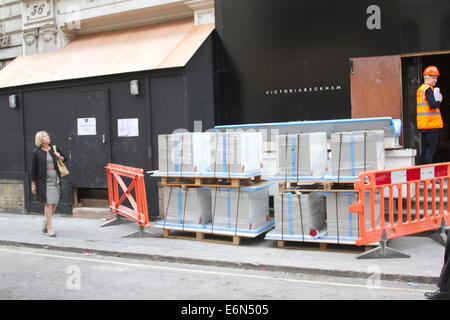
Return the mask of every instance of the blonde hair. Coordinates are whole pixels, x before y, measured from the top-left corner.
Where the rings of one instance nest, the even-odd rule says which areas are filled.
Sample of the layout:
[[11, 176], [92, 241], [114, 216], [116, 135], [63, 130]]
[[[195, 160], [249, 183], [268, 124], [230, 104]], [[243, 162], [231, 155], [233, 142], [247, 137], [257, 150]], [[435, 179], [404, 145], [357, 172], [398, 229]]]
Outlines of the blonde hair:
[[35, 145], [40, 148], [42, 144], [42, 138], [44, 134], [47, 134], [48, 136], [48, 132], [44, 131], [40, 131], [36, 133], [35, 138]]

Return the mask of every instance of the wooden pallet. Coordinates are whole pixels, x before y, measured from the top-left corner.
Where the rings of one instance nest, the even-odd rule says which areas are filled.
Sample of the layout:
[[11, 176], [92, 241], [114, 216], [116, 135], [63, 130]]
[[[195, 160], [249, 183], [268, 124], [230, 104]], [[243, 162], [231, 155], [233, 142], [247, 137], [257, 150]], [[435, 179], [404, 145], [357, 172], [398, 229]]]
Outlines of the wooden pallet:
[[178, 186], [201, 187], [215, 187], [238, 188], [242, 186], [251, 186], [258, 183], [262, 181], [261, 175], [255, 175], [257, 176], [241, 178], [243, 177], [232, 177], [228, 178], [220, 177], [187, 177], [161, 177], [161, 186]]
[[277, 248], [293, 249], [323, 251], [347, 252], [351, 253], [360, 252], [365, 252], [372, 249], [378, 245], [372, 245], [358, 246], [354, 243], [345, 242], [343, 243], [335, 243], [323, 242], [319, 241], [309, 242], [286, 240], [277, 240]]
[[221, 226], [213, 226], [212, 224], [202, 225], [187, 225], [168, 223], [166, 223], [162, 220], [154, 225], [154, 227], [163, 229], [163, 237], [203, 241], [230, 244], [240, 244], [243, 238], [250, 239], [257, 238], [273, 228], [274, 224], [273, 220], [268, 221], [266, 224], [255, 230], [239, 229], [228, 228]]
[[354, 181], [336, 181], [320, 180], [315, 181], [285, 181], [279, 182], [279, 192], [315, 192], [322, 191], [345, 192], [349, 192], [356, 191], [354, 187]]
[[357, 246], [356, 241], [356, 237], [342, 237], [338, 240], [336, 236], [329, 236], [321, 230], [317, 236], [318, 237], [313, 237], [306, 235], [284, 235], [277, 233], [274, 230], [266, 233], [265, 240], [270, 240], [277, 241], [277, 245], [279, 248], [300, 249], [339, 251], [349, 251], [353, 252], [358, 251], [365, 251], [379, 245], [376, 243], [372, 243], [365, 246]]
[[208, 242], [220, 243], [227, 244], [240, 245], [243, 237], [238, 235], [225, 235], [221, 234], [207, 233], [196, 231], [183, 231], [177, 230], [163, 229], [163, 237], [166, 238], [182, 239], [187, 240], [194, 240]]

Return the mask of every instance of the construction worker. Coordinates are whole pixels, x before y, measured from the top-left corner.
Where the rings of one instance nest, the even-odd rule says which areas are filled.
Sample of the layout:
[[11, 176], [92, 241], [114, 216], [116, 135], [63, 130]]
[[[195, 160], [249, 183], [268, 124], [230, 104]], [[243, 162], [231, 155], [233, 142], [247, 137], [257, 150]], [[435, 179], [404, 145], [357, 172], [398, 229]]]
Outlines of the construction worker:
[[[417, 89], [417, 126], [421, 134], [421, 147], [420, 164], [429, 164], [433, 162], [433, 158], [438, 145], [439, 132], [443, 125], [440, 108], [443, 97], [441, 93], [435, 98], [434, 89], [440, 74], [437, 66], [430, 66], [425, 69], [423, 74], [424, 78], [424, 83]], [[444, 265], [442, 269], [438, 285], [439, 289], [435, 292], [426, 292], [425, 295], [427, 299], [450, 299], [450, 239], [447, 239], [446, 248], [444, 258]]]
[[443, 123], [440, 111], [440, 108], [443, 98], [442, 94], [435, 98], [434, 91], [439, 75], [439, 69], [435, 66], [430, 66], [425, 69], [423, 74], [424, 78], [424, 83], [417, 89], [417, 127], [421, 134], [421, 144], [420, 165], [433, 163], [433, 158], [438, 146], [439, 134], [440, 129], [443, 127]]

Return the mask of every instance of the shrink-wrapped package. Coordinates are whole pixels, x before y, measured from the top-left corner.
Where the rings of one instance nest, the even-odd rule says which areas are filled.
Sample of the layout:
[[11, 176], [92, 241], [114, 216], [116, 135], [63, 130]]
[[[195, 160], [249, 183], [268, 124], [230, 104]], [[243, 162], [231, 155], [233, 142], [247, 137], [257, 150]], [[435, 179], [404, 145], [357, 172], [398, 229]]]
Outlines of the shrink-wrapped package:
[[207, 172], [211, 170], [211, 160], [215, 151], [214, 148], [214, 133], [176, 133], [178, 134], [160, 135], [158, 137], [158, 149], [159, 171], [173, 174], [182, 173]]
[[181, 133], [158, 136], [158, 150], [159, 172], [171, 175], [197, 175], [224, 176], [237, 174], [240, 175], [250, 173], [261, 170], [262, 162], [262, 134], [254, 132], [196, 132], [194, 133]]
[[269, 221], [269, 188], [272, 183], [263, 182], [258, 185], [238, 188], [219, 188], [211, 190], [211, 202], [213, 214], [213, 225], [214, 229], [221, 228], [225, 228], [233, 230], [237, 229], [256, 230], [266, 225]]
[[327, 134], [324, 132], [320, 132], [316, 133], [295, 134], [285, 135], [280, 135], [278, 138], [277, 163], [277, 176], [292, 177], [304, 176], [311, 177], [321, 177], [325, 175], [327, 170]]
[[345, 177], [353, 177], [364, 171], [368, 171], [383, 170], [385, 165], [384, 131], [380, 130], [374, 130], [372, 131], [361, 131], [334, 133], [331, 136], [332, 176]]
[[[349, 206], [357, 201], [356, 193], [337, 193], [329, 193], [325, 194], [326, 200], [326, 210], [327, 232], [328, 236], [348, 237], [352, 238], [359, 237], [359, 214], [355, 213], [350, 213]], [[365, 198], [366, 205], [365, 218], [365, 225], [366, 229], [371, 229], [370, 193], [367, 191]], [[375, 194], [375, 212], [374, 210], [375, 218], [375, 227], [379, 227], [380, 209], [379, 194]]]
[[292, 236], [317, 236], [325, 227], [325, 197], [319, 193], [305, 193], [301, 194], [279, 193], [274, 196], [275, 229], [274, 233], [281, 235]]
[[164, 187], [164, 206], [163, 210], [164, 218], [166, 223], [185, 224], [193, 224], [191, 225], [206, 224], [211, 222], [211, 190], [206, 188], [188, 187]]
[[262, 164], [262, 133], [258, 132], [244, 132], [229, 132], [217, 133], [216, 140], [216, 146], [215, 158], [213, 162], [215, 166], [216, 172], [220, 172], [228, 174], [243, 174], [261, 170]]

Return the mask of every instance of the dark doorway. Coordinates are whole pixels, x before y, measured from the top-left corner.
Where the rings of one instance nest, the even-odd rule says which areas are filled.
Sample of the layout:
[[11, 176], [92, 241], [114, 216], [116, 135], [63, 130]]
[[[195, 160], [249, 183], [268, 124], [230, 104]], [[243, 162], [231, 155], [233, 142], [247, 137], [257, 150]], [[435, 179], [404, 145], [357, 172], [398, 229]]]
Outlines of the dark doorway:
[[68, 125], [69, 132], [68, 136], [69, 142], [69, 149], [68, 153], [72, 185], [75, 188], [106, 188], [107, 186], [105, 167], [110, 159], [109, 154], [108, 105], [107, 91], [101, 90], [99, 91], [94, 91], [74, 93], [66, 96], [66, 102], [69, 110]]
[[444, 126], [440, 133], [438, 149], [433, 162], [446, 162], [450, 161], [450, 64], [450, 54], [437, 54], [431, 55], [408, 57], [402, 58], [403, 97], [403, 124], [404, 144], [405, 148], [412, 148], [417, 149], [417, 153], [416, 164], [420, 153], [420, 134], [417, 129], [416, 122], [416, 93], [417, 89], [423, 82], [423, 77], [422, 75], [424, 68], [430, 65], [434, 65], [438, 67], [441, 75], [436, 86], [440, 88], [444, 99], [441, 105], [441, 112]]

